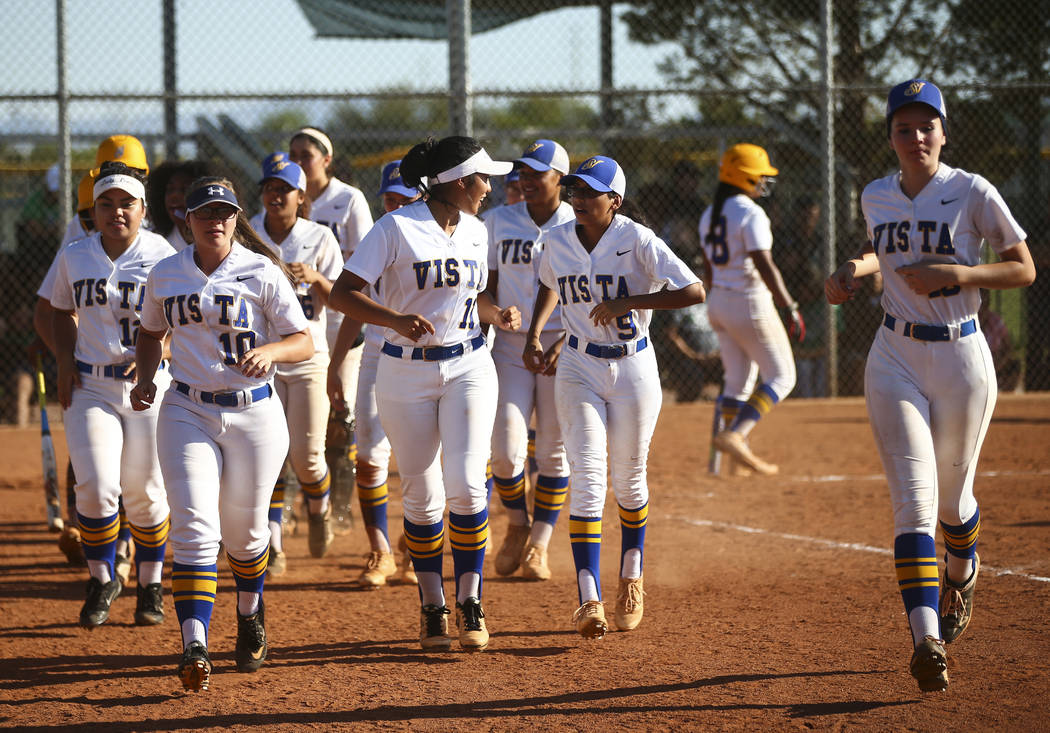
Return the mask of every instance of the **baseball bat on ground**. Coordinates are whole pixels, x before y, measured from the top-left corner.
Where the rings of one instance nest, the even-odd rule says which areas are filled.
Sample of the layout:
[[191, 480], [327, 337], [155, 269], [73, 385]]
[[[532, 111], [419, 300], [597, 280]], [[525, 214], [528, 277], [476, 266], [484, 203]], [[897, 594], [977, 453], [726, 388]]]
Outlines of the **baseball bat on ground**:
[[57, 477], [57, 469], [53, 442], [49, 426], [46, 408], [45, 384], [41, 357], [38, 353], [36, 361], [37, 396], [40, 408], [41, 430], [41, 449], [43, 473], [43, 485], [46, 503], [49, 531], [60, 532], [64, 525], [61, 515]]

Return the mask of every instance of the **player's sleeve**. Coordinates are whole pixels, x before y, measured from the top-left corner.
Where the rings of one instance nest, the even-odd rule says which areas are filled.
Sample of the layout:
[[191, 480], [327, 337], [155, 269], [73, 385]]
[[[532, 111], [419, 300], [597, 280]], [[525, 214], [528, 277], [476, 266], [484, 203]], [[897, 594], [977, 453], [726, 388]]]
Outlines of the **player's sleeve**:
[[158, 267], [154, 266], [147, 278], [142, 306], [139, 316], [140, 326], [147, 331], [155, 333], [167, 333], [168, 325], [164, 317], [162, 306], [156, 294], [157, 283], [159, 278]]
[[69, 248], [60, 251], [56, 259], [55, 277], [52, 290], [48, 298], [55, 309], [65, 311], [75, 311], [75, 305], [69, 273]]
[[37, 291], [37, 295], [46, 300], [50, 301], [57, 273], [58, 264], [61, 253], [66, 247], [62, 247], [55, 255], [40, 286]]
[[744, 244], [746, 252], [752, 252], [772, 249], [773, 240], [769, 218], [764, 211], [756, 206], [750, 213], [743, 218], [740, 225], [740, 234]]
[[552, 235], [548, 240], [543, 249], [539, 264], [538, 275], [539, 282], [552, 290], [557, 290], [557, 284], [553, 269], [552, 263], [554, 258], [553, 249], [559, 246], [560, 243], [558, 239]]
[[272, 333], [285, 336], [309, 329], [309, 322], [304, 315], [302, 307], [289, 281], [273, 263], [266, 262], [266, 289], [264, 295], [264, 306]]
[[498, 245], [496, 239], [495, 220], [499, 217], [494, 210], [490, 215], [483, 220], [488, 236], [488, 270], [498, 271], [499, 259]]
[[393, 263], [396, 253], [397, 228], [393, 216], [383, 216], [365, 236], [344, 265], [344, 268], [373, 286], [389, 265]]
[[355, 251], [373, 226], [373, 219], [364, 194], [358, 189], [351, 187], [351, 196], [344, 223], [344, 235], [343, 250], [348, 257]]
[[638, 244], [635, 248], [637, 261], [653, 282], [666, 284], [669, 290], [680, 290], [701, 280], [692, 271], [670, 248], [666, 243], [647, 228], [642, 228]]
[[1027, 235], [1014, 218], [1005, 202], [995, 187], [982, 177], [976, 176], [974, 184], [975, 195], [974, 202], [974, 223], [977, 230], [995, 252], [1000, 253], [1026, 240]]
[[324, 277], [333, 282], [338, 278], [343, 268], [344, 263], [338, 242], [331, 230], [325, 227], [319, 227], [319, 231], [322, 233], [319, 256], [315, 267]]

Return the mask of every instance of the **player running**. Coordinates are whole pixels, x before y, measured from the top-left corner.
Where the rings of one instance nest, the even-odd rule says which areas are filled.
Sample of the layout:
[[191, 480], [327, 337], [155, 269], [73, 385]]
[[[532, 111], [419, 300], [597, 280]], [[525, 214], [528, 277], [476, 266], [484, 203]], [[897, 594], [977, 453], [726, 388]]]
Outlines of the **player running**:
[[[1031, 285], [1036, 273], [1025, 236], [996, 189], [986, 179], [939, 162], [947, 137], [945, 104], [939, 88], [927, 81], [915, 78], [891, 88], [885, 110], [889, 140], [901, 170], [867, 185], [861, 198], [869, 239], [858, 256], [848, 261], [825, 281], [828, 302], [839, 305], [854, 296], [859, 278], [882, 272], [884, 318], [869, 352], [865, 375], [865, 395], [872, 427], [889, 485], [894, 515], [894, 555], [899, 586], [914, 641], [910, 669], [922, 691], [946, 690], [949, 681], [945, 647], [964, 632], [972, 616], [974, 591], [980, 563], [976, 550], [981, 516], [972, 490], [977, 461], [998, 393], [990, 349], [977, 323], [981, 288], [1004, 289]], [[945, 573], [940, 595], [935, 535], [938, 519], [945, 541]], [[982, 241], [987, 242], [1000, 261], [982, 265]]]
[[185, 689], [198, 691], [209, 687], [211, 668], [207, 635], [217, 587], [217, 556], [221, 540], [236, 583], [238, 628], [235, 657], [239, 672], [256, 672], [268, 652], [262, 595], [269, 547], [267, 512], [273, 487], [289, 449], [289, 438], [282, 404], [272, 397], [275, 364], [308, 360], [315, 352], [307, 319], [279, 260], [249, 227], [229, 181], [217, 177], [196, 180], [187, 195], [187, 216], [194, 244], [155, 266], [146, 284], [136, 358], [139, 379], [130, 396], [137, 410], [149, 409], [158, 395], [156, 379], [163, 337], [171, 331], [172, 385], [162, 396], [157, 434], [161, 467], [172, 507], [171, 540], [173, 551], [172, 589], [184, 645], [178, 673]]
[[626, 192], [625, 175], [614, 159], [596, 155], [583, 162], [574, 173], [561, 178], [576, 218], [549, 231], [539, 272], [540, 286], [523, 356], [526, 367], [537, 374], [551, 369], [553, 357], [542, 339], [543, 330], [557, 304], [561, 306], [567, 346], [556, 365], [555, 394], [559, 422], [570, 464], [573, 489], [570, 499], [570, 539], [577, 575], [579, 606], [572, 618], [577, 631], [586, 638], [603, 638], [607, 629], [600, 582], [601, 519], [607, 491], [607, 466], [611, 467], [612, 488], [618, 504], [621, 526], [621, 556], [615, 623], [621, 631], [636, 629], [643, 616], [643, 552], [649, 497], [646, 475], [648, 450], [663, 398], [656, 361], [647, 333], [653, 309], [675, 309], [703, 301], [705, 294], [700, 281], [654, 232], [617, 213]]
[[[489, 533], [485, 477], [498, 388], [495, 371], [481, 328], [482, 321], [513, 330], [521, 325], [516, 307], [499, 308], [484, 289], [487, 276], [487, 231], [475, 214], [490, 190], [489, 176], [507, 174], [512, 164], [494, 161], [473, 138], [455, 136], [416, 144], [403, 159], [399, 170], [406, 185], [420, 187], [426, 179], [428, 197], [383, 216], [351, 257], [332, 292], [332, 304], [356, 319], [383, 327], [385, 340], [376, 383], [376, 399], [382, 424], [396, 456], [402, 482], [405, 533], [418, 580], [422, 607], [420, 644], [425, 649], [447, 649], [450, 645], [442, 572], [445, 505], [449, 510], [449, 532], [456, 583], [456, 616], [461, 648], [470, 651], [484, 649], [490, 640], [481, 603], [483, 561]], [[381, 280], [381, 304], [362, 292]]]
[[[558, 517], [568, 492], [569, 472], [555, 406], [554, 371], [565, 337], [559, 309], [555, 309], [540, 335], [550, 367], [542, 373], [533, 373], [524, 367], [521, 358], [525, 345], [525, 333], [504, 331], [497, 334], [492, 353], [499, 381], [499, 397], [492, 437], [492, 465], [494, 484], [508, 515], [507, 533], [495, 559], [495, 570], [501, 575], [510, 575], [521, 565], [524, 578], [547, 581], [551, 576], [546, 553]], [[489, 280], [487, 288], [496, 302], [516, 305], [525, 317], [531, 318], [535, 300], [540, 259], [550, 230], [575, 218], [572, 207], [561, 199], [560, 179], [569, 172], [569, 158], [563, 147], [553, 140], [541, 139], [531, 144], [513, 164], [519, 175], [524, 201], [485, 212], [485, 224], [489, 234]], [[526, 502], [525, 477], [528, 454], [528, 426], [535, 407], [536, 421], [535, 456], [539, 471], [535, 487], [534, 511], [531, 520]]]

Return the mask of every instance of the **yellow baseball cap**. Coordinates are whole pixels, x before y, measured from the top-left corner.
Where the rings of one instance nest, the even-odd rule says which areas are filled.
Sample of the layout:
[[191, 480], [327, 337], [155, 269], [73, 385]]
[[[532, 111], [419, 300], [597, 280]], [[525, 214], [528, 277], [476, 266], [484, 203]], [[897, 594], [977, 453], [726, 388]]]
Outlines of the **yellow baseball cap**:
[[103, 141], [99, 146], [96, 157], [96, 167], [91, 171], [92, 175], [97, 176], [101, 165], [109, 161], [119, 161], [124, 163], [129, 167], [141, 170], [148, 174], [149, 170], [146, 153], [142, 144], [138, 139], [130, 135], [118, 134], [110, 137]]
[[93, 188], [95, 181], [95, 175], [89, 172], [83, 176], [78, 185], [77, 204], [77, 212], [92, 208], [94, 199], [93, 192]]

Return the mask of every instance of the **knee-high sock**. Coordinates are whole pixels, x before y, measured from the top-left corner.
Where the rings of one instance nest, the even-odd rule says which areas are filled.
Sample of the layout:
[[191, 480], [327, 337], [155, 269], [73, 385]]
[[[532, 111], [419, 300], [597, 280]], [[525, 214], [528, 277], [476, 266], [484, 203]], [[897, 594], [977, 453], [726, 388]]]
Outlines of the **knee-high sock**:
[[[463, 602], [467, 597], [476, 596], [480, 601], [482, 590], [482, 571], [489, 534], [488, 515], [487, 508], [483, 508], [480, 512], [468, 515], [449, 513], [449, 537], [452, 554], [458, 601]], [[464, 587], [464, 583], [470, 583], [469, 587]]]
[[980, 512], [978, 508], [970, 519], [960, 525], [950, 525], [940, 521], [945, 544], [947, 572], [954, 582], [964, 583], [968, 580], [973, 566], [972, 562], [976, 554], [977, 545], [980, 528]]
[[642, 506], [636, 509], [628, 509], [618, 504], [621, 528], [621, 558], [620, 577], [635, 578], [641, 577], [645, 535], [648, 512], [648, 500]]
[[300, 481], [301, 488], [303, 493], [307, 498], [309, 506], [309, 511], [314, 514], [325, 511], [330, 494], [331, 478], [331, 473], [327, 471], [320, 481], [309, 483]]
[[114, 569], [119, 523], [119, 512], [100, 518], [92, 518], [78, 513], [77, 517], [80, 528], [85, 556], [89, 563], [95, 562], [103, 563], [107, 566], [110, 581], [116, 577]]
[[[493, 476], [494, 485], [500, 497], [501, 502], [510, 514], [512, 524], [526, 524], [528, 520], [527, 508], [525, 496], [525, 474], [522, 472], [515, 476], [508, 478]], [[517, 517], [524, 517], [524, 521], [512, 521]]]
[[925, 534], [909, 533], [896, 536], [894, 548], [896, 571], [900, 590], [915, 642], [920, 641], [926, 634], [940, 638], [938, 608], [939, 576], [934, 537]]
[[363, 486], [358, 482], [358, 491], [359, 505], [366, 528], [376, 528], [380, 530], [389, 543], [387, 510], [389, 494], [388, 483], [384, 482], [381, 486], [371, 487]]
[[[443, 604], [443, 592], [441, 588], [444, 533], [444, 524], [442, 520], [430, 525], [417, 525], [404, 518], [404, 529], [406, 542], [414, 569], [419, 577], [419, 591], [421, 602], [425, 605], [432, 602], [437, 606], [440, 599]], [[424, 573], [430, 574], [432, 580], [436, 575], [436, 587], [431, 588]]]
[[[601, 599], [600, 566], [601, 534], [601, 517], [585, 517], [570, 515], [569, 522], [570, 540], [579, 587], [581, 573], [589, 573], [593, 580], [599, 601]], [[578, 587], [579, 600], [582, 606], [584, 599], [582, 590]]]
[[217, 565], [214, 563], [206, 565], [186, 565], [175, 562], [172, 569], [172, 590], [177, 618], [181, 628], [189, 619], [195, 619], [203, 625], [205, 632], [205, 644], [215, 599], [217, 586]]
[[538, 475], [534, 500], [534, 521], [547, 523], [552, 525], [556, 524], [558, 518], [563, 507], [568, 494], [569, 478]]
[[162, 568], [170, 526], [169, 516], [160, 522], [150, 527], [139, 527], [133, 524], [129, 525], [136, 549], [135, 555], [138, 583], [145, 586], [155, 582], [160, 582], [159, 572], [153, 570]]
[[268, 521], [276, 523], [280, 525], [282, 521], [285, 498], [286, 482], [282, 475], [276, 482], [271, 497], [268, 513]]
[[747, 436], [763, 415], [768, 414], [780, 399], [770, 386], [766, 384], [761, 384], [755, 390], [747, 402], [742, 405], [737, 416], [730, 425], [730, 429], [743, 435]]

